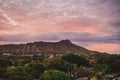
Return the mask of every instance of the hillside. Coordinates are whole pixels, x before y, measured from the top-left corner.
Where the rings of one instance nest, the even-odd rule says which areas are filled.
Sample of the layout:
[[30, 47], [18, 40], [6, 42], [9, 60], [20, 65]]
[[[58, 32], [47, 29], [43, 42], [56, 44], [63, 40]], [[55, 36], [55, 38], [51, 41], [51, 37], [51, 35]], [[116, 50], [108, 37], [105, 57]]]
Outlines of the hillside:
[[86, 54], [94, 53], [95, 52], [86, 49], [80, 46], [78, 46], [74, 44], [69, 40], [62, 40], [58, 42], [45, 42], [39, 41], [41, 42], [36, 42], [24, 44], [16, 44], [4, 45], [0, 45], [0, 52], [3, 53], [9, 53], [7, 52], [12, 53], [24, 53], [22, 52], [27, 53], [42, 53], [42, 52], [46, 53], [44, 52], [49, 53], [47, 52], [52, 53], [75, 53], [83, 55]]

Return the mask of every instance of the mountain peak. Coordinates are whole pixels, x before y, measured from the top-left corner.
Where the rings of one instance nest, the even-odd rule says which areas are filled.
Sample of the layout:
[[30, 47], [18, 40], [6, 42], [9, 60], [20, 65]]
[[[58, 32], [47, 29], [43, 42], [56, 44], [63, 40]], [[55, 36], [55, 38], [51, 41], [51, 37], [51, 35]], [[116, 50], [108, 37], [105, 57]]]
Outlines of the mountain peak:
[[35, 53], [41, 53], [42, 55], [42, 52], [46, 52], [47, 55], [49, 53], [47, 52], [52, 53], [56, 52], [59, 53], [72, 53], [70, 52], [81, 54], [88, 53], [92, 52], [82, 47], [76, 45], [71, 42], [70, 40], [66, 39], [67, 40], [62, 40], [58, 42], [44, 42], [40, 41], [38, 42], [28, 43], [20, 45], [21, 44], [15, 45], [10, 46], [12, 45], [0, 45], [0, 53], [4, 53], [8, 52], [15, 53], [13, 52], [21, 53], [25, 52], [24, 53], [28, 52], [29, 54], [29, 52], [32, 53], [30, 52]]
[[59, 41], [61, 43], [71, 43], [69, 44], [73, 43], [68, 39]]

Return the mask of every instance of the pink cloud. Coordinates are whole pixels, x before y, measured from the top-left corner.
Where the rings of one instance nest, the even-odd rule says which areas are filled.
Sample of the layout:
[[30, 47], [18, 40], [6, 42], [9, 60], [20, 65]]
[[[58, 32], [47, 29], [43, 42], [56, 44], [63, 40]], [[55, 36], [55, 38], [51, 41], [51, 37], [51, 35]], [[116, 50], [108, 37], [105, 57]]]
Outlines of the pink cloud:
[[[0, 44], [3, 44], [10, 43], [12, 42], [8, 40], [9, 41], [2, 40], [2, 38], [5, 39], [9, 38], [17, 39], [22, 42], [27, 42], [30, 40], [42, 40], [42, 38], [34, 38], [37, 36], [41, 36], [41, 35], [53, 33], [74, 32], [88, 33], [95, 36], [99, 37], [103, 36], [102, 37], [106, 38], [107, 35], [111, 37], [108, 39], [104, 41], [100, 38], [99, 38], [98, 42], [105, 42], [106, 44], [101, 44], [97, 43], [93, 45], [92, 44], [88, 47], [91, 49], [94, 49], [100, 51], [107, 52], [115, 52], [115, 50], [120, 52], [118, 48], [119, 47], [120, 47], [118, 44], [111, 44], [112, 41], [112, 43], [117, 43], [119, 40], [119, 11], [118, 6], [115, 6], [115, 4], [113, 4], [114, 6], [104, 3], [104, 4], [94, 0], [90, 1], [91, 0], [84, 0], [86, 1], [80, 0], [72, 0], [68, 1], [60, 0], [55, 1], [53, 0], [48, 1], [46, 0], [20, 0], [8, 0], [6, 1], [2, 0], [0, 4], [0, 36], [1, 40]], [[85, 39], [86, 40], [82, 39], [86, 42], [90, 42], [90, 40], [91, 39], [91, 41], [95, 41], [97, 38], [95, 37], [91, 38], [89, 39], [90, 36], [83, 35]], [[78, 43], [81, 35], [76, 36]], [[13, 41], [12, 43], [16, 43], [18, 41], [11, 40]], [[70, 34], [63, 36], [63, 38], [68, 36]], [[46, 40], [49, 36], [51, 39], [51, 35], [50, 35], [46, 37]], [[114, 46], [112, 50], [110, 46]], [[107, 2], [111, 3], [111, 0]], [[95, 3], [97, 4], [92, 4], [91, 6], [91, 3]], [[20, 37], [21, 33], [23, 35]], [[60, 40], [61, 36], [61, 34], [59, 38]], [[108, 41], [110, 44], [107, 44]], [[58, 36], [53, 37], [54, 38]], [[109, 39], [110, 39], [112, 40], [110, 41]], [[71, 36], [70, 39], [72, 38]], [[114, 11], [114, 15], [113, 13]], [[114, 39], [115, 37], [115, 41]]]
[[119, 47], [120, 49], [120, 45], [118, 44], [113, 44], [101, 43], [99, 44], [98, 42], [97, 44], [93, 44], [89, 46], [88, 45], [88, 49], [89, 49], [102, 52], [106, 52], [115, 53], [119, 53], [120, 51]]
[[[105, 26], [91, 25], [86, 25], [87, 23], [85, 24], [81, 22], [82, 23], [77, 23], [73, 21], [74, 22], [69, 21], [67, 22], [63, 22], [57, 25], [58, 27], [59, 25], [59, 30], [65, 32], [86, 32], [94, 34], [98, 34], [102, 36], [109, 35], [109, 33], [108, 33], [103, 32], [107, 29], [106, 28]], [[90, 23], [88, 23], [88, 24], [89, 24]]]

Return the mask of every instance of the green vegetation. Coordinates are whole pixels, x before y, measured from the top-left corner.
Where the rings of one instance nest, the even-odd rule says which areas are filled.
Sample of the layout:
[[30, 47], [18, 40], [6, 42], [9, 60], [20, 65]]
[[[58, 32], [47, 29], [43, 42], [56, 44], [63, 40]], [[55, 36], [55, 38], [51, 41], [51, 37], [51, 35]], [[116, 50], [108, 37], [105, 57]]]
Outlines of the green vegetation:
[[32, 78], [29, 74], [25, 73], [24, 68], [20, 66], [15, 67], [13, 66], [12, 66], [8, 68], [5, 74], [5, 78], [11, 80], [32, 80]]
[[89, 65], [88, 61], [84, 58], [80, 56], [71, 54], [69, 54], [64, 56], [61, 58], [70, 63], [71, 63], [79, 65], [78, 66], [79, 68], [82, 64], [82, 66], [88, 66]]
[[45, 69], [43, 65], [39, 63], [29, 63], [25, 64], [25, 65], [24, 69], [25, 67], [25, 72], [31, 75], [35, 78], [39, 78], [39, 76], [43, 73]]
[[115, 77], [120, 76], [120, 55], [101, 54], [96, 54], [92, 56], [94, 57], [85, 57], [72, 54], [68, 54], [60, 57], [57, 57], [59, 56], [51, 58], [47, 57], [43, 58], [43, 57], [41, 58], [37, 56], [24, 58], [25, 57], [12, 57], [8, 58], [4, 57], [0, 57], [0, 80], [36, 80], [74, 80], [81, 77], [87, 77], [88, 79], [95, 80], [106, 80], [111, 79]]
[[64, 72], [63, 72], [56, 70], [49, 70], [47, 71], [46, 71], [41, 75], [39, 80], [72, 80], [70, 76]]

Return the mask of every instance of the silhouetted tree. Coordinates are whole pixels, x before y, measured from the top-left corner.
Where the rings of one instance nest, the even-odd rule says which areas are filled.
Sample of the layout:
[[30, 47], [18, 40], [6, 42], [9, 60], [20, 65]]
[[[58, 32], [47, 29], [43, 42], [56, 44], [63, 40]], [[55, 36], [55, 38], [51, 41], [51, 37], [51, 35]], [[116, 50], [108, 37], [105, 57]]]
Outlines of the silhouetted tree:
[[77, 64], [78, 66], [78, 67], [82, 65], [83, 66], [88, 66], [89, 64], [88, 60], [87, 60], [84, 58], [80, 56], [72, 54], [68, 54], [64, 56], [63, 55], [62, 59], [68, 62], [73, 64]]

